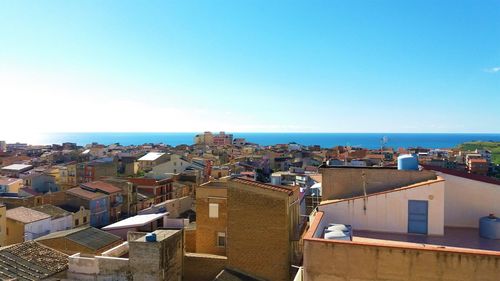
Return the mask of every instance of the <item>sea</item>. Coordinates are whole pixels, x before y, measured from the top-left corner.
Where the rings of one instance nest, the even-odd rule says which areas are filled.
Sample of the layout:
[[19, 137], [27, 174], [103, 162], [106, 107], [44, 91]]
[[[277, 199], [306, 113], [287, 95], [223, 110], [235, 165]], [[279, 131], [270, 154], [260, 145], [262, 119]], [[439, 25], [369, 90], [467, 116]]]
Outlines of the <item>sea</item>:
[[[460, 133], [232, 133], [235, 138], [244, 138], [249, 142], [261, 145], [267, 145], [282, 144], [294, 142], [303, 145], [320, 145], [321, 147], [328, 148], [340, 145], [343, 146], [351, 146], [368, 148], [372, 149], [379, 148], [383, 145], [386, 147], [401, 148], [415, 147], [436, 148], [452, 148], [464, 142], [473, 141], [500, 141], [500, 134]], [[85, 145], [94, 142], [107, 145], [117, 143], [124, 145], [139, 145], [149, 143], [162, 143], [174, 146], [182, 144], [193, 145], [195, 133], [168, 133], [162, 132], [154, 133], [132, 132], [110, 133], [89, 133], [58, 133], [42, 134], [37, 138], [38, 144], [59, 144], [63, 142], [73, 142], [79, 145]]]

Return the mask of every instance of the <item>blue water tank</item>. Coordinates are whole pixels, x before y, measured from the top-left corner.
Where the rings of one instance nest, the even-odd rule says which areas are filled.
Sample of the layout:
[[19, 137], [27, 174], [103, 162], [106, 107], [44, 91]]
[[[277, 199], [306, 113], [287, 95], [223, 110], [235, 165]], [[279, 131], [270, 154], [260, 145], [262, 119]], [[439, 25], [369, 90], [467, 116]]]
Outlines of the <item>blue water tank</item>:
[[418, 170], [418, 157], [415, 155], [406, 154], [404, 155], [400, 155], [397, 160], [397, 164], [398, 170]]
[[492, 214], [488, 216], [480, 218], [479, 223], [479, 228], [480, 236], [484, 238], [491, 239], [500, 239], [500, 218], [497, 217]]
[[145, 240], [148, 242], [155, 242], [157, 241], [156, 236], [156, 234], [154, 233], [148, 233], [147, 235], [146, 233]]

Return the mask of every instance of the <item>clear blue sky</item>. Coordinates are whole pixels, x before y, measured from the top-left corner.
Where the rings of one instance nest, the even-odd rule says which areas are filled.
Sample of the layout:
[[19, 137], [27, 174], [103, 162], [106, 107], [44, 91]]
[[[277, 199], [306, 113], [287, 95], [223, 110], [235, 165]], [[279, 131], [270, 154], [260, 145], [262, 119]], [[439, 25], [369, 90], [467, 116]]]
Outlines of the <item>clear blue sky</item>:
[[[168, 1], [44, 1], [0, 0], [0, 95], [3, 103], [16, 104], [5, 109], [3, 115], [18, 115], [20, 122], [29, 122], [42, 131], [184, 131], [219, 130], [234, 131], [377, 132], [500, 132], [500, 0], [464, 1]], [[11, 124], [9, 130], [26, 130]]]

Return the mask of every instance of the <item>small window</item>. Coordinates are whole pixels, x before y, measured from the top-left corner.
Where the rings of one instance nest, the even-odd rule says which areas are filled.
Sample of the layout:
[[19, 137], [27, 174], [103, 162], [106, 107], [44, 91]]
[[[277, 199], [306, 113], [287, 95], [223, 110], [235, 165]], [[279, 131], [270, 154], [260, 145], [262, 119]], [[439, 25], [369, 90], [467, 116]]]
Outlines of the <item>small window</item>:
[[76, 219], [75, 222], [75, 226], [78, 226], [79, 224], [79, 219]]
[[87, 217], [85, 217], [87, 216], [83, 217], [83, 223], [87, 223]]
[[217, 246], [220, 247], [225, 247], [226, 243], [226, 239], [225, 232], [218, 232], [217, 235]]
[[210, 203], [209, 206], [209, 218], [218, 218], [219, 212], [219, 204], [215, 203]]

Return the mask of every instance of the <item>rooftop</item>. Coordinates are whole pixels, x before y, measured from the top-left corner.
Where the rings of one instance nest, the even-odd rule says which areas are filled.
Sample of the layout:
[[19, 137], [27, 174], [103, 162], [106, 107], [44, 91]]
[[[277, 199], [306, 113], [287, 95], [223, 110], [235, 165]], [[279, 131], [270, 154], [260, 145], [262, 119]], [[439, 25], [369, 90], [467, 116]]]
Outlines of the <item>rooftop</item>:
[[161, 213], [159, 214], [152, 214], [138, 215], [125, 219], [104, 227], [101, 229], [106, 230], [116, 229], [129, 228], [138, 227], [143, 226], [167, 215], [169, 213]]
[[122, 191], [121, 189], [109, 183], [101, 181], [96, 181], [92, 182], [84, 183], [81, 184], [82, 188], [87, 189], [92, 191], [96, 191], [98, 190], [108, 194], [120, 192]]
[[69, 194], [82, 198], [89, 200], [100, 198], [106, 196], [106, 194], [99, 192], [94, 192], [87, 190], [84, 189], [80, 187], [76, 187], [65, 191]]
[[13, 245], [4, 248], [0, 250], [0, 280], [19, 280], [23, 281], [28, 280], [39, 280], [50, 276], [67, 269], [68, 263], [68, 256], [60, 252], [33, 241], [30, 241]]
[[17, 178], [1, 177], [0, 177], [0, 185], [9, 185], [16, 182], [21, 181], [23, 180]]
[[55, 232], [49, 234], [36, 239], [36, 241], [39, 241], [63, 237], [76, 243], [86, 247], [94, 250], [98, 250], [122, 240], [120, 237], [90, 226], [84, 226], [78, 228], [67, 230]]
[[20, 171], [25, 170], [33, 167], [31, 166], [33, 165], [21, 164], [14, 164], [0, 168], [3, 170], [18, 171]]
[[71, 213], [63, 209], [56, 206], [49, 204], [45, 204], [47, 205], [44, 205], [33, 207], [31, 209], [44, 213], [51, 216], [53, 218], [58, 218], [67, 216], [71, 215]]
[[[182, 230], [176, 230], [158, 229], [160, 230], [155, 230], [154, 233], [156, 234], [156, 238], [158, 242], [166, 239], [174, 235], [180, 231]], [[141, 236], [133, 241], [140, 242], [146, 242], [146, 236], [144, 235]]]
[[352, 241], [332, 240], [322, 238], [323, 233], [321, 226], [331, 222], [325, 221], [323, 212], [318, 212], [308, 231], [304, 237], [305, 240], [312, 241], [320, 241], [326, 243], [347, 243], [357, 245], [387, 247], [403, 249], [409, 249], [452, 252], [456, 252], [470, 254], [495, 255], [500, 257], [500, 243], [496, 240], [486, 239], [479, 236], [479, 230], [474, 228], [448, 227], [444, 227], [444, 235], [426, 235], [407, 233], [396, 233], [356, 230], [354, 227], [352, 231], [353, 236]]
[[482, 238], [479, 234], [479, 230], [472, 228], [450, 227], [444, 227], [444, 236], [423, 235], [403, 233], [395, 233], [377, 232], [357, 230], [353, 230], [353, 242], [387, 243], [404, 246], [406, 245], [427, 247], [425, 245], [432, 245], [447, 248], [461, 248], [482, 250], [491, 251], [500, 251], [500, 242], [497, 240]]
[[139, 161], [154, 161], [165, 154], [166, 153], [154, 152], [150, 152], [148, 153], [142, 157], [137, 160]]
[[288, 194], [289, 195], [293, 194], [293, 190], [294, 189], [283, 186], [274, 185], [250, 180], [239, 178], [233, 178], [232, 181], [243, 184], [261, 188], [273, 191], [283, 192]]
[[29, 223], [45, 219], [49, 219], [51, 216], [44, 213], [24, 207], [18, 207], [16, 208], [7, 210], [6, 213], [7, 218], [18, 221], [24, 223]]

